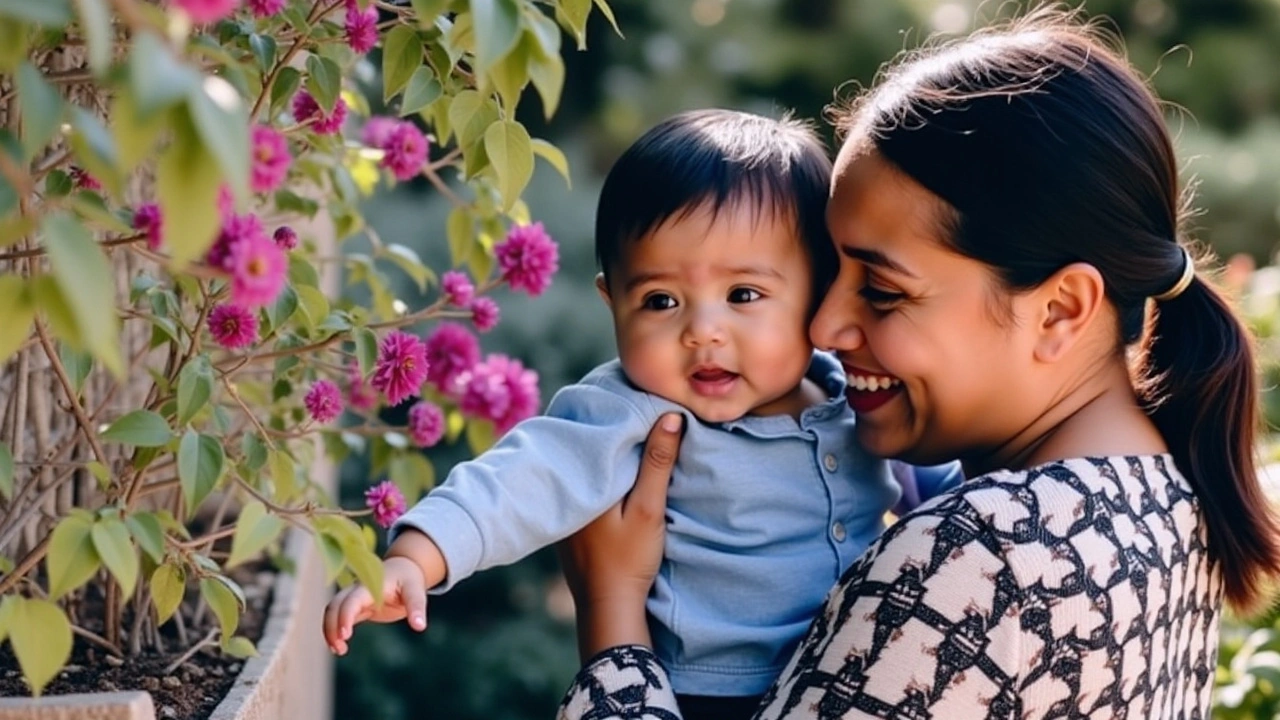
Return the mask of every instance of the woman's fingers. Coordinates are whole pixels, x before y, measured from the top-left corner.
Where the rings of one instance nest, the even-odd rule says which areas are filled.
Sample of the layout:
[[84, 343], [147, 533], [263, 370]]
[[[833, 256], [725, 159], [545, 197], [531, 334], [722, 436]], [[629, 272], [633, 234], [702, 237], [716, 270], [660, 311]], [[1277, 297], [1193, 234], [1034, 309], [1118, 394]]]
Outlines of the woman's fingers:
[[639, 472], [634, 487], [624, 500], [622, 510], [623, 516], [630, 516], [641, 522], [660, 521], [664, 518], [668, 488], [673, 468], [678, 455], [684, 418], [675, 412], [663, 415], [651, 430], [646, 441]]

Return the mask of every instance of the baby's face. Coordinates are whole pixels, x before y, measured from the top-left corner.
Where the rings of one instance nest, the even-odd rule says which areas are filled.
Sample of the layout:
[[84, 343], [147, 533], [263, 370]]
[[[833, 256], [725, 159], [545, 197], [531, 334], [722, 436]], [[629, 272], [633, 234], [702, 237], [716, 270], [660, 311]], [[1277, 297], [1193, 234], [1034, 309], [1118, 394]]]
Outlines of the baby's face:
[[620, 360], [630, 380], [641, 388], [686, 407], [705, 422], [724, 422], [750, 414], [792, 413], [803, 406], [800, 384], [812, 356], [806, 325], [813, 287], [809, 263], [793, 222], [789, 217], [773, 218], [765, 210], [739, 203], [722, 207], [714, 218], [705, 207], [668, 221], [627, 248], [603, 295], [612, 308]]

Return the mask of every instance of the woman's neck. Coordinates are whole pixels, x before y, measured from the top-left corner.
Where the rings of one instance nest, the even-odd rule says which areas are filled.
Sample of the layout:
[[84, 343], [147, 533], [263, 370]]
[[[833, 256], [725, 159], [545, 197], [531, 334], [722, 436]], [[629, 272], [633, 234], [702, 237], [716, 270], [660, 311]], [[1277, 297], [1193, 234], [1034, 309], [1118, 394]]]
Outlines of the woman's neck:
[[1108, 363], [1107, 367], [1084, 375], [1082, 379], [1049, 404], [1044, 411], [1022, 430], [991, 452], [963, 461], [966, 476], [971, 477], [998, 469], [1019, 470], [1066, 458], [1157, 454], [1168, 452], [1167, 444], [1150, 418], [1140, 406], [1123, 363]]

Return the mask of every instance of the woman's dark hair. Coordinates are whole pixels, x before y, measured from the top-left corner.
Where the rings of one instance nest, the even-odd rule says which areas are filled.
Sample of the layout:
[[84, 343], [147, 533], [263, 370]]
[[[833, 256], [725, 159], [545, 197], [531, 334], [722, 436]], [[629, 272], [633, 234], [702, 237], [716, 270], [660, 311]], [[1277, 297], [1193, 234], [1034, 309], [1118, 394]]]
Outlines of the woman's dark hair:
[[1223, 566], [1226, 599], [1245, 611], [1262, 602], [1267, 580], [1280, 572], [1279, 526], [1258, 481], [1254, 445], [1260, 424], [1258, 390], [1251, 335], [1226, 301], [1201, 274], [1176, 298], [1158, 303], [1151, 314], [1148, 299], [1173, 287], [1184, 270], [1183, 229], [1190, 198], [1180, 193], [1176, 157], [1156, 98], [1123, 57], [1095, 27], [1081, 21], [1078, 14], [1047, 7], [1006, 25], [905, 55], [885, 71], [876, 85], [835, 116], [842, 132], [857, 148], [874, 151], [947, 203], [944, 231], [958, 252], [987, 264], [1011, 291], [1031, 289], [1068, 264], [1085, 261], [1100, 272], [1119, 319], [1118, 353], [1140, 342], [1135, 378], [1137, 393], [1168, 444], [1177, 465], [1194, 487], [1206, 517], [1211, 554]]
[[595, 237], [597, 259], [607, 281], [618, 265], [628, 244], [636, 242], [671, 218], [681, 218], [705, 206], [714, 214], [726, 206], [744, 202], [759, 212], [758, 218], [771, 217], [793, 221], [813, 267], [815, 300], [822, 298], [838, 264], [824, 220], [831, 175], [830, 155], [809, 124], [786, 117], [778, 120], [733, 110], [713, 109], [684, 112], [667, 119], [647, 131], [621, 155], [606, 177], [598, 203]]

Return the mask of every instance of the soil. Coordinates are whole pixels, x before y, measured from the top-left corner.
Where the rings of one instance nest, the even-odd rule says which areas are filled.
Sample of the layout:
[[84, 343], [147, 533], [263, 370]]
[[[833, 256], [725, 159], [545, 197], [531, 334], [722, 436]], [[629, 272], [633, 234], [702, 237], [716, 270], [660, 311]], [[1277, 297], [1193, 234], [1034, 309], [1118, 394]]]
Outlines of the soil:
[[[244, 661], [221, 653], [216, 642], [201, 649], [170, 673], [164, 671], [191, 646], [180, 646], [174, 621], [170, 619], [160, 631], [167, 652], [148, 651], [119, 658], [76, 635], [70, 662], [45, 688], [44, 695], [134, 690], [148, 691], [153, 698], [159, 720], [206, 720], [231, 687], [243, 667]], [[276, 574], [263, 566], [249, 566], [231, 574], [245, 591], [247, 604], [236, 633], [257, 643], [261, 636]], [[9, 643], [0, 646], [0, 697], [30, 696], [29, 689], [22, 677]], [[79, 607], [80, 626], [102, 635], [101, 600], [86, 597]], [[188, 599], [181, 611], [187, 619], [187, 636], [192, 644], [216, 627], [216, 619], [207, 609], [200, 627], [191, 625], [192, 591], [188, 588]], [[124, 627], [129, 628], [132, 618], [127, 613]]]

